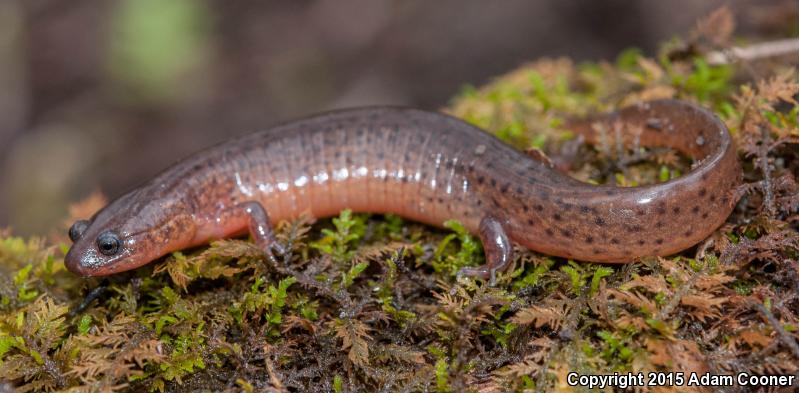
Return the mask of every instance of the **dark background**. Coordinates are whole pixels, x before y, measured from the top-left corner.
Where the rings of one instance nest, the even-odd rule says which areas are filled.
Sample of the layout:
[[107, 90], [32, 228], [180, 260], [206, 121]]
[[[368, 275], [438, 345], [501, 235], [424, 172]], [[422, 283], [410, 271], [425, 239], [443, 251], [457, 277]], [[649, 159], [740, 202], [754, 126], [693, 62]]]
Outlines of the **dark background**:
[[0, 227], [11, 226], [17, 234], [45, 233], [60, 225], [69, 204], [99, 189], [113, 198], [184, 156], [210, 144], [296, 117], [328, 109], [360, 105], [403, 104], [436, 110], [466, 84], [479, 85], [521, 64], [543, 56], [568, 56], [577, 60], [613, 59], [620, 50], [635, 46], [652, 55], [660, 42], [688, 32], [699, 18], [724, 3], [729, 4], [740, 22], [738, 32], [766, 39], [775, 25], [783, 27], [799, 19], [799, 1], [708, 1], [686, 0], [608, 1], [542, 0], [465, 1], [461, 0], [424, 1], [332, 0], [323, 1], [163, 0], [1, 0], [0, 5]]

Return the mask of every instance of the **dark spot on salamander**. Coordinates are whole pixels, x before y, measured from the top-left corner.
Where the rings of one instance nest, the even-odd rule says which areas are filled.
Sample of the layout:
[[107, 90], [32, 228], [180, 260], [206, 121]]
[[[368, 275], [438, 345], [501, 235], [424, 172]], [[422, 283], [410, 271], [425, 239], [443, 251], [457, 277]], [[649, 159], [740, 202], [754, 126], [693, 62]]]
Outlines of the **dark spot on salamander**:
[[657, 221], [659, 222], [656, 222], [655, 227], [658, 228], [662, 228], [664, 225], [665, 224], [661, 221]]
[[570, 230], [566, 229], [561, 229], [560, 232], [564, 237], [571, 238], [573, 234], [572, 233]]
[[551, 237], [552, 235], [553, 237], [554, 233], [552, 229], [551, 228], [547, 228], [545, 231], [546, 234]]
[[605, 252], [605, 250], [597, 248], [595, 248], [591, 251], [595, 254], [604, 254]]
[[553, 219], [557, 221], [561, 221], [562, 220], [562, 216], [560, 214], [556, 213], [553, 215]]
[[707, 194], [707, 190], [705, 188], [701, 188], [698, 193], [699, 197], [703, 197]]
[[698, 206], [694, 206], [691, 211], [692, 211], [693, 214], [698, 214], [700, 211], [700, 207]]
[[639, 231], [640, 230], [640, 226], [635, 225], [627, 225], [626, 224], [625, 229], [628, 233], [634, 233]]
[[704, 219], [708, 218], [709, 214], [706, 212], [704, 213], [700, 216]]
[[676, 207], [676, 205], [672, 210], [674, 214], [679, 214], [680, 212], [680, 207]]
[[594, 238], [591, 236], [587, 236], [585, 239], [586, 243], [591, 244], [594, 242]]
[[[337, 151], [334, 152], [334, 158], [340, 158], [342, 154], [342, 152], [337, 150]], [[379, 152], [378, 154], [383, 154]]]
[[477, 179], [478, 184], [483, 184], [485, 180], [484, 176], [480, 175], [482, 176], [478, 176]]
[[613, 238], [610, 240], [611, 244], [620, 244], [620, 242], [618, 238]]
[[495, 187], [496, 185], [496, 179], [492, 178], [490, 181], [492, 187]]
[[543, 201], [545, 201], [549, 200], [550, 196], [547, 192], [543, 191], [541, 191], [540, 193], [539, 191], [538, 197]]
[[715, 202], [716, 200], [716, 196], [714, 195], [710, 195], [709, 197], [709, 201], [711, 202]]
[[597, 216], [594, 221], [597, 226], [604, 226], [605, 224], [605, 220], [601, 217]]
[[661, 238], [659, 238], [655, 240], [656, 243], [660, 245], [661, 244], [663, 244], [664, 240]]
[[444, 201], [444, 198], [442, 197], [438, 197], [437, 199], [438, 203], [442, 203], [443, 205]]
[[645, 210], [641, 209], [637, 209], [636, 212], [637, 215], [640, 216], [644, 216], [645, 214]]
[[690, 230], [689, 230], [685, 232], [684, 235], [685, 237], [689, 237], [694, 233]]
[[477, 199], [479, 200], [477, 200], [477, 205], [480, 206], [482, 205], [482, 200]]
[[544, 209], [543, 205], [539, 204], [536, 204], [535, 207], [536, 210], [540, 212], [544, 210]]
[[510, 187], [510, 184], [508, 183], [506, 183], [501, 186], [500, 190], [502, 193], [506, 193]]
[[640, 245], [644, 245], [645, 244], [645, 240], [641, 239], [639, 239], [637, 243]]
[[528, 226], [533, 226], [534, 224], [534, 220], [532, 219], [528, 219], [527, 222]]
[[524, 212], [529, 212], [529, 207], [527, 205], [523, 205], [522, 209], [523, 209]]
[[520, 195], [523, 194], [523, 190], [521, 186], [517, 186], [515, 192], [516, 190], [516, 194]]

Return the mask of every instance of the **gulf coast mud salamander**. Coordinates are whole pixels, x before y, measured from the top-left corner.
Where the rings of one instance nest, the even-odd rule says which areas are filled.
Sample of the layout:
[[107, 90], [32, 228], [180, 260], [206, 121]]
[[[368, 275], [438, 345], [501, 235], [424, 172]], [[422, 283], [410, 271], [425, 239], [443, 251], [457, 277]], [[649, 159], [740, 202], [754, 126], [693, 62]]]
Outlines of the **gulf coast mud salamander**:
[[628, 188], [585, 184], [553, 169], [543, 160], [535, 159], [507, 145], [482, 130], [447, 115], [411, 109], [384, 107], [344, 110], [314, 116], [226, 142], [196, 154], [170, 168], [142, 186], [114, 200], [88, 220], [77, 221], [68, 231], [74, 243], [64, 259], [69, 270], [83, 276], [103, 276], [136, 268], [174, 251], [203, 244], [214, 239], [250, 234], [268, 256], [279, 250], [271, 224], [309, 212], [315, 217], [328, 217], [348, 208], [356, 212], [389, 213], [439, 227], [448, 219], [456, 219], [483, 241], [487, 264], [462, 273], [490, 278], [510, 262], [513, 242], [546, 254], [585, 261], [622, 263], [644, 256], [673, 254], [699, 243], [724, 222], [735, 205], [734, 190], [741, 180], [741, 171], [730, 135], [722, 122], [709, 111], [682, 101], [665, 100], [644, 103], [571, 124], [570, 128], [595, 144], [604, 135], [647, 146], [671, 147], [695, 159], [693, 170], [683, 176], [660, 184]]

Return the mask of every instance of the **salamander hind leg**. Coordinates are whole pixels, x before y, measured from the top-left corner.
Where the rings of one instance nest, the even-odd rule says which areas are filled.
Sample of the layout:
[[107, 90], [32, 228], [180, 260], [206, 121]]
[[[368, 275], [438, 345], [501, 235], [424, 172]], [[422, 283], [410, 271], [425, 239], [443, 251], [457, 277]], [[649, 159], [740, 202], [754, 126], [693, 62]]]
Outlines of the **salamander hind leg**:
[[490, 280], [488, 285], [495, 285], [497, 271], [504, 269], [509, 265], [512, 257], [512, 246], [504, 229], [498, 220], [489, 216], [482, 219], [479, 226], [478, 235], [481, 240], [485, 252], [486, 264], [475, 268], [464, 268], [459, 271], [457, 275], [475, 276]]

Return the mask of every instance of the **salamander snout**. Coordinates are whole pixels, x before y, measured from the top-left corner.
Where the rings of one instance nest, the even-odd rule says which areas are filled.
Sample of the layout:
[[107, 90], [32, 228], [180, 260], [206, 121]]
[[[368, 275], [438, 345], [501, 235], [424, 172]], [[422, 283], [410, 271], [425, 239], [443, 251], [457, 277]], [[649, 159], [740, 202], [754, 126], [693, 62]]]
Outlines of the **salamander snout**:
[[128, 251], [121, 236], [113, 230], [97, 230], [91, 227], [91, 222], [84, 220], [78, 220], [69, 228], [69, 237], [73, 241], [73, 245], [65, 257], [65, 263], [67, 268], [74, 273], [83, 276], [95, 276], [111, 274], [116, 271], [115, 267]]

